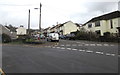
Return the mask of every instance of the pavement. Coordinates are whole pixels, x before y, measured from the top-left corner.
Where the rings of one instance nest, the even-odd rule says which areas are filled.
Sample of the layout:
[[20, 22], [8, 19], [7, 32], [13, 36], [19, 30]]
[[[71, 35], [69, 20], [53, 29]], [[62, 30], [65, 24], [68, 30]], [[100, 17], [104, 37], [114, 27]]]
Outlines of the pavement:
[[2, 49], [3, 59], [3, 65], [2, 69], [6, 72], [4, 73], [118, 73], [118, 59], [120, 55], [118, 55], [118, 46], [120, 45], [113, 43], [103, 43], [99, 42], [83, 41], [76, 41], [64, 40], [60, 40], [60, 42], [53, 45], [48, 44], [50, 45], [38, 46], [28, 46], [18, 45], [14, 46], [10, 45], [3, 45], [3, 51]]

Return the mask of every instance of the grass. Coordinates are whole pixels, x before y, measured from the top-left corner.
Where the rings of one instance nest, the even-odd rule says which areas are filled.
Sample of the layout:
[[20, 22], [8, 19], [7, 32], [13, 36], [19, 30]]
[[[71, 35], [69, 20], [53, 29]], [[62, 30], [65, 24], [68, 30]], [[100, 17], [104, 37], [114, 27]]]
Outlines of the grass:
[[8, 43], [6, 44], [25, 44], [21, 41], [13, 41]]

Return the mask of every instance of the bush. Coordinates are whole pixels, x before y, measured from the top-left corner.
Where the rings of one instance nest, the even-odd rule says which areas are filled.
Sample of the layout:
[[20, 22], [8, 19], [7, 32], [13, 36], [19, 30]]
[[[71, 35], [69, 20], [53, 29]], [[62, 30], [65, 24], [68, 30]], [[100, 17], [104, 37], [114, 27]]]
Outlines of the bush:
[[7, 43], [11, 42], [11, 37], [8, 35], [3, 33], [2, 36], [2, 43]]

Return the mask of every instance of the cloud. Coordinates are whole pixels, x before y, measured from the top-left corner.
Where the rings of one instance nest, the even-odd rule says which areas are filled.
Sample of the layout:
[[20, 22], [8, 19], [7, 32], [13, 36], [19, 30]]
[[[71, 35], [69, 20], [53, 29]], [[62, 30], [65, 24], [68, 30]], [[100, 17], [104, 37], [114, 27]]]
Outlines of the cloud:
[[35, 29], [39, 27], [39, 10], [34, 10], [35, 7], [39, 8], [40, 1], [42, 4], [42, 27], [45, 28], [54, 25], [56, 25], [56, 22], [61, 23], [63, 23], [70, 20], [77, 23], [84, 23], [91, 19], [92, 18], [96, 16], [97, 16], [113, 11], [117, 10], [117, 4], [117, 0], [113, 0], [116, 1], [116, 2], [98, 2], [101, 0], [98, 0], [94, 2], [88, 2], [88, 0], [34, 0], [36, 1], [30, 0], [0, 0], [0, 19], [1, 17], [0, 23], [3, 24], [7, 23], [10, 24], [17, 26], [19, 26], [21, 24], [25, 25], [26, 29], [27, 28], [28, 20], [28, 9], [32, 10], [31, 11], [31, 28], [35, 28]]

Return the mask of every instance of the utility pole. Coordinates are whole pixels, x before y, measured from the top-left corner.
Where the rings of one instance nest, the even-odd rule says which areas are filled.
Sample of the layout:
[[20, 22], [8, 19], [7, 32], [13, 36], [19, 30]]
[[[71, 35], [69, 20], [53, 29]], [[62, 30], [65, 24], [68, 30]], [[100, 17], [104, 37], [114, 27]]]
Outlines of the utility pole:
[[30, 35], [30, 10], [29, 8], [28, 19], [28, 35]]
[[40, 10], [39, 21], [39, 29], [41, 35], [41, 10], [42, 4], [40, 2]]

